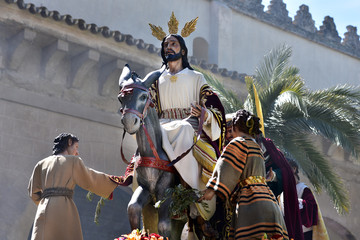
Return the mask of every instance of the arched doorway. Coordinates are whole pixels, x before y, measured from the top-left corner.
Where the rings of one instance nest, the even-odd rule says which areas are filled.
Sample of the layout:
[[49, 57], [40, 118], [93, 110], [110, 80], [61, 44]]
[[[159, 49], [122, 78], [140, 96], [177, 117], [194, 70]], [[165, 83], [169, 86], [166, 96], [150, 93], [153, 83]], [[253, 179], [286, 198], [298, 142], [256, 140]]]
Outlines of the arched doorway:
[[209, 45], [205, 39], [200, 37], [198, 37], [194, 39], [193, 44], [193, 56], [199, 60], [205, 60], [207, 63], [208, 61], [208, 57]]
[[342, 225], [334, 220], [327, 217], [323, 217], [330, 239], [331, 237], [331, 240], [356, 240], [355, 236], [346, 228]]

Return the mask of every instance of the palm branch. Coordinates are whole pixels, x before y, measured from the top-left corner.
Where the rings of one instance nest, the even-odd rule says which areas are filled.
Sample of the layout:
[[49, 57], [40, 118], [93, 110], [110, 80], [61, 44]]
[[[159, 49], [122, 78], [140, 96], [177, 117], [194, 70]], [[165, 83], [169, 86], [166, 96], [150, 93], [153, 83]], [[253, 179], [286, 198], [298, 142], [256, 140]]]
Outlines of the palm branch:
[[[311, 136], [320, 136], [343, 148], [358, 158], [360, 151], [360, 132], [358, 128], [360, 121], [359, 107], [360, 99], [360, 89], [345, 85], [317, 91], [311, 91], [305, 87], [304, 81], [299, 75], [299, 69], [289, 66], [289, 61], [292, 52], [290, 47], [283, 45], [274, 49], [264, 57], [264, 61], [256, 68], [255, 77], [246, 77], [246, 85], [249, 93], [243, 104], [244, 108], [256, 114], [253, 86], [257, 89], [259, 99], [262, 107], [266, 136], [272, 139], [277, 146], [288, 156], [296, 160], [302, 170], [318, 193], [324, 188], [331, 199], [339, 213], [347, 212], [349, 208], [348, 194], [339, 176], [333, 171], [327, 158], [315, 147]], [[219, 94], [227, 113], [234, 112], [243, 107], [233, 91], [227, 89], [215, 77], [203, 72], [208, 82]]]
[[194, 69], [200, 72], [202, 72], [208, 84], [212, 87], [214, 91], [219, 97], [224, 107], [226, 113], [229, 113], [234, 112], [234, 109], [238, 109], [242, 108], [242, 103], [239, 99], [237, 95], [234, 91], [226, 89], [224, 85], [212, 75], [205, 72], [199, 68], [194, 67]]

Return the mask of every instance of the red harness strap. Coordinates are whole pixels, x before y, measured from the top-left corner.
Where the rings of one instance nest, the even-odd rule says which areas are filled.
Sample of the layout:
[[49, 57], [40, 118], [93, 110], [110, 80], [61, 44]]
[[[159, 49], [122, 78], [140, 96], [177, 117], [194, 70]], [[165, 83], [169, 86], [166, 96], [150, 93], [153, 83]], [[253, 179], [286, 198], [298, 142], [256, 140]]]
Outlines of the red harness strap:
[[[166, 167], [171, 168], [173, 168], [173, 165], [177, 163], [179, 161], [190, 152], [200, 138], [203, 128], [204, 118], [205, 114], [205, 110], [203, 107], [201, 110], [201, 115], [199, 121], [198, 131], [196, 140], [191, 147], [175, 159], [170, 162], [166, 160], [161, 160], [159, 157], [155, 147], [149, 135], [146, 127], [143, 120], [146, 116], [147, 110], [149, 106], [152, 107], [151, 95], [149, 90], [142, 86], [137, 84], [131, 84], [123, 87], [120, 92], [122, 94], [127, 94], [131, 93], [133, 88], [138, 88], [143, 90], [147, 92], [148, 94], [148, 99], [146, 103], [142, 114], [138, 111], [134, 109], [123, 109], [121, 114], [125, 114], [129, 112], [137, 115], [141, 120], [142, 125], [147, 138], [151, 149], [155, 157], [155, 160], [160, 163], [162, 161], [166, 161], [167, 163]], [[122, 158], [125, 163], [130, 164], [126, 159], [123, 153], [122, 143], [121, 145], [121, 154]], [[122, 139], [123, 141], [126, 132], [124, 128], [123, 138]]]
[[138, 160], [137, 165], [138, 166], [139, 166], [155, 168], [165, 171], [166, 171], [174, 173], [175, 171], [175, 169], [176, 168], [167, 166], [169, 162], [168, 160], [156, 159], [153, 157], [142, 157]]
[[[170, 172], [175, 172], [174, 167], [168, 166], [169, 161], [160, 159], [153, 142], [143, 121], [146, 116], [148, 107], [153, 107], [152, 105], [150, 91], [144, 87], [140, 85], [136, 84], [132, 84], [124, 87], [120, 92], [122, 94], [128, 94], [132, 92], [131, 88], [138, 88], [143, 90], [148, 93], [148, 99], [145, 105], [144, 109], [142, 113], [134, 109], [123, 109], [121, 114], [131, 113], [135, 114], [140, 118], [143, 128], [151, 149], [153, 153], [154, 157], [141, 157], [137, 164], [137, 166], [151, 167], [159, 169]], [[130, 164], [126, 159], [123, 153], [123, 143], [121, 146], [121, 157], [125, 163]], [[124, 128], [124, 130], [122, 139], [122, 143], [126, 132]]]

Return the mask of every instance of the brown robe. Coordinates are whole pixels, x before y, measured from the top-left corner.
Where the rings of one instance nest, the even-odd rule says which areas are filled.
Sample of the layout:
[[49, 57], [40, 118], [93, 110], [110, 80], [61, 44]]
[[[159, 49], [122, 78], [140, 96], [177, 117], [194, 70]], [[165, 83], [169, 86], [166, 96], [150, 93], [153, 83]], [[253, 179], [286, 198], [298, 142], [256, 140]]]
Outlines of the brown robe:
[[113, 191], [117, 187], [117, 183], [112, 182], [107, 174], [99, 172], [85, 166], [81, 158], [77, 156], [52, 155], [38, 162], [34, 169], [31, 177], [29, 181], [28, 189], [29, 195], [38, 206], [34, 222], [31, 240], [65, 240], [83, 240], [79, 215], [76, 206], [71, 197], [67, 196], [52, 196], [41, 198], [44, 190], [51, 188], [65, 188], [73, 190], [77, 185], [100, 196], [107, 198]]

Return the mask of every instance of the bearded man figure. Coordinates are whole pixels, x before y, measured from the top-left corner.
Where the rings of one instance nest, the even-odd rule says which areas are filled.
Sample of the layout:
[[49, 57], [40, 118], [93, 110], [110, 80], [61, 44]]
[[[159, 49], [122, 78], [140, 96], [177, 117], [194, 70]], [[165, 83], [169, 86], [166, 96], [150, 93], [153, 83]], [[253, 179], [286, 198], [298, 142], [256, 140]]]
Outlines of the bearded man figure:
[[[161, 46], [161, 55], [166, 69], [155, 84], [153, 88], [156, 108], [159, 114], [160, 122], [163, 128], [163, 148], [171, 160], [173, 160], [184, 153], [193, 146], [195, 136], [199, 130], [199, 124], [202, 125], [202, 132], [200, 140], [197, 142], [192, 151], [188, 153], [174, 165], [186, 185], [194, 189], [205, 190], [205, 184], [210, 177], [223, 146], [225, 130], [225, 123], [224, 110], [220, 101], [207, 84], [203, 74], [193, 70], [188, 61], [187, 57], [188, 51], [184, 40], [180, 35], [170, 34], [163, 39]], [[216, 201], [215, 199], [208, 203], [210, 211], [205, 211], [200, 203], [190, 207], [190, 218], [195, 219], [200, 223], [206, 235], [214, 235], [208, 225], [204, 220], [209, 220], [215, 212], [215, 205]], [[201, 113], [204, 112], [203, 122], [200, 121]]]
[[[178, 172], [184, 185], [199, 190], [204, 190], [207, 182], [210, 177], [215, 166], [217, 157], [219, 157], [224, 145], [225, 135], [225, 114], [224, 109], [217, 95], [211, 90], [202, 74], [194, 70], [190, 65], [188, 59], [188, 51], [183, 37], [187, 37], [194, 30], [198, 17], [187, 23], [181, 32], [181, 36], [176, 34], [178, 22], [173, 13], [168, 24], [170, 34], [166, 35], [161, 28], [150, 24], [153, 35], [162, 41], [161, 46], [161, 56], [166, 69], [152, 87], [152, 94], [162, 127], [163, 142], [162, 146], [174, 166]], [[207, 221], [212, 217], [215, 211], [216, 200], [214, 199], [208, 202], [209, 209], [205, 210], [202, 205], [197, 203], [190, 207], [189, 217], [200, 224], [205, 236], [214, 236], [214, 232], [210, 227]]]

